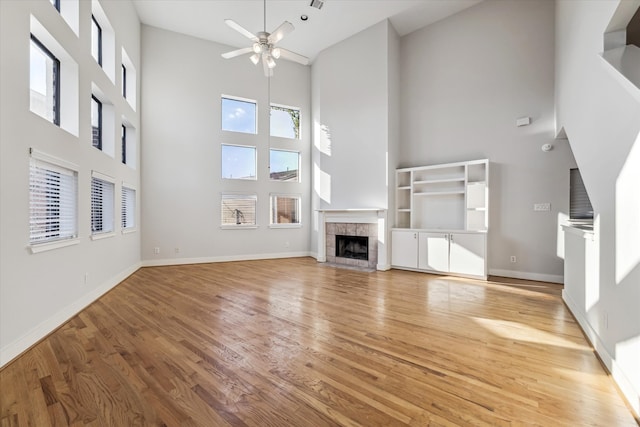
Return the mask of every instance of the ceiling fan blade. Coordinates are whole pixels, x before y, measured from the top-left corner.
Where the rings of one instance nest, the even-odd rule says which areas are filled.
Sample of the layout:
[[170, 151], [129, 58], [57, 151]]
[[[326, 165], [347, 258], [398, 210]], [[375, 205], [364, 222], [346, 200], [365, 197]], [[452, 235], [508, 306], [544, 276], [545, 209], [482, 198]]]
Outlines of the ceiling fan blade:
[[288, 21], [284, 21], [280, 26], [269, 35], [268, 40], [269, 44], [274, 44], [278, 42], [284, 38], [288, 34], [294, 30], [294, 26]]
[[241, 34], [251, 40], [255, 42], [259, 41], [258, 37], [234, 21], [230, 19], [225, 19], [224, 21], [228, 26]]
[[222, 57], [226, 59], [230, 59], [247, 53], [253, 52], [253, 51], [252, 47], [246, 47], [248, 48], [243, 48], [228, 52], [221, 54]]
[[280, 50], [280, 54], [282, 58], [304, 65], [308, 65], [310, 60], [306, 57], [288, 50], [283, 48], [279, 48]]

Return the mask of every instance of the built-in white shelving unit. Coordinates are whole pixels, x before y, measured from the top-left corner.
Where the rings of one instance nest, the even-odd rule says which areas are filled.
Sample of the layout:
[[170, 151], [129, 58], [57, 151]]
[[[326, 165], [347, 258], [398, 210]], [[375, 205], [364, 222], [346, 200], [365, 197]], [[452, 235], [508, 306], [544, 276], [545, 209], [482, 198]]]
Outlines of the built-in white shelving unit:
[[463, 162], [396, 169], [396, 226], [392, 231], [392, 267], [403, 268], [487, 278], [486, 236], [488, 231], [488, 177], [489, 161], [485, 159]]

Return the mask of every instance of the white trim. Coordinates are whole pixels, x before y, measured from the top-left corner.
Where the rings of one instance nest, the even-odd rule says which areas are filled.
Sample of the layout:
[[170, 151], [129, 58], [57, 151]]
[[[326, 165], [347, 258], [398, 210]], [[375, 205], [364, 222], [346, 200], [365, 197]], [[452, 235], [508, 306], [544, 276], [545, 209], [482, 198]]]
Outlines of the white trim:
[[92, 169], [92, 173], [91, 177], [94, 178], [99, 179], [103, 181], [108, 182], [115, 185], [115, 178], [112, 177], [108, 175], [106, 175]]
[[137, 192], [137, 190], [136, 186], [128, 183], [124, 181], [121, 182], [121, 187], [127, 188], [133, 190]]
[[556, 275], [537, 273], [517, 271], [510, 270], [494, 269], [489, 269], [488, 275], [512, 278], [522, 279], [526, 280], [539, 281], [563, 284], [564, 282], [564, 275]]
[[260, 227], [257, 225], [245, 225], [239, 224], [241, 225], [222, 225], [221, 224], [220, 229], [228, 230], [233, 229], [257, 229]]
[[161, 259], [159, 260], [142, 260], [142, 267], [181, 265], [190, 264], [213, 263], [237, 261], [263, 260], [270, 259], [293, 258], [307, 257], [312, 256], [312, 253], [307, 251], [303, 251], [299, 252], [289, 252], [279, 253], [259, 254], [224, 256], [190, 258]]
[[578, 308], [579, 307], [571, 298], [568, 292], [563, 289], [562, 294], [563, 300], [574, 317], [595, 351], [602, 361], [618, 386], [627, 401], [629, 405], [636, 414], [640, 414], [640, 394], [635, 390], [631, 381], [624, 375], [623, 371], [609, 352], [597, 333], [591, 326], [583, 311]]
[[69, 320], [103, 295], [134, 273], [141, 267], [141, 263], [136, 263], [106, 281], [101, 285], [70, 304], [33, 328], [21, 337], [14, 341], [6, 345], [0, 349], [0, 367], [4, 366], [34, 345], [49, 334]]
[[42, 243], [35, 243], [28, 246], [28, 247], [32, 254], [34, 254], [56, 249], [73, 245], [80, 243], [80, 239], [76, 237], [73, 238]]
[[71, 170], [77, 173], [78, 172], [79, 166], [73, 163], [59, 158], [45, 153], [34, 148], [30, 148], [30, 156], [35, 159], [42, 161], [61, 167]]
[[111, 232], [100, 233], [91, 235], [90, 238], [92, 241], [99, 240], [109, 238], [115, 236], [115, 232], [111, 231]]
[[272, 229], [291, 229], [302, 228], [302, 224], [300, 223], [284, 223], [280, 224], [270, 224], [268, 227]]
[[123, 234], [129, 234], [137, 232], [137, 229], [135, 228], [125, 228], [121, 230], [122, 235]]

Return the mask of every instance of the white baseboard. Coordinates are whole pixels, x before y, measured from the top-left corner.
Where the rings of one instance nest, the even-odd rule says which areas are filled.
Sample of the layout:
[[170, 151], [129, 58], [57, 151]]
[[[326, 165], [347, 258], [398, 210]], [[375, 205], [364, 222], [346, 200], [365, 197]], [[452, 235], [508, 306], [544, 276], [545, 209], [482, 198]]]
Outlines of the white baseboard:
[[567, 292], [563, 289], [562, 296], [565, 303], [575, 318], [594, 349], [611, 374], [614, 380], [637, 417], [640, 415], [640, 394], [635, 389], [616, 361], [608, 351], [596, 331], [589, 322], [586, 315], [572, 299]]
[[536, 273], [517, 271], [511, 270], [493, 269], [489, 269], [489, 275], [504, 277], [514, 278], [528, 280], [539, 281], [563, 284], [564, 282], [564, 275], [553, 275]]
[[137, 263], [132, 266], [124, 270], [105, 282], [101, 285], [64, 308], [45, 320], [18, 339], [0, 349], [0, 367], [4, 366], [25, 351], [76, 315], [89, 305], [134, 273], [141, 267], [141, 263]]
[[238, 261], [261, 260], [268, 259], [294, 258], [312, 256], [311, 252], [304, 251], [300, 252], [294, 252], [276, 253], [260, 254], [225, 256], [208, 257], [186, 258], [176, 258], [153, 260], [142, 260], [142, 266], [145, 267], [159, 266], [182, 265], [191, 264], [212, 263]]

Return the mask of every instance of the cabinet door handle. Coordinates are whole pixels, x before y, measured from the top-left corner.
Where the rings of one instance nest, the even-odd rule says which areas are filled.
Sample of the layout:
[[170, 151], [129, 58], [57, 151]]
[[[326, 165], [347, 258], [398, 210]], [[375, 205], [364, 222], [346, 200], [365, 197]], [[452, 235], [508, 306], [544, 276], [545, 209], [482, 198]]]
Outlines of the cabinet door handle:
[[414, 239], [418, 238], [417, 237], [417, 233], [414, 233]]
[[449, 235], [449, 239], [452, 244], [453, 242], [453, 235]]

